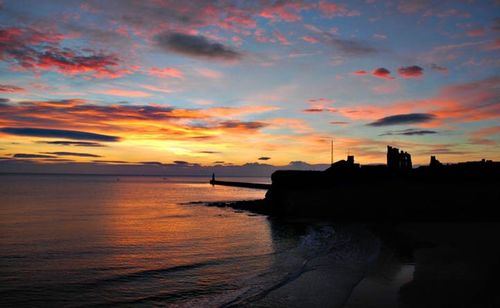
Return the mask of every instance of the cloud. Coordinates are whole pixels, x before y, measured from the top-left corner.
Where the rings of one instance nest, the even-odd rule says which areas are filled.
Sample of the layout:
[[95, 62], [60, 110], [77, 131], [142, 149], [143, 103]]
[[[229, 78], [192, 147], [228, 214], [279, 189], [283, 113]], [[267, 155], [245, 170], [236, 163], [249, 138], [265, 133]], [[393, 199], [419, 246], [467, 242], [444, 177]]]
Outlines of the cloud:
[[395, 78], [390, 75], [391, 73], [388, 69], [381, 67], [383, 68], [378, 68], [376, 69], [372, 72], [372, 76], [379, 78], [388, 79], [390, 80], [393, 79]]
[[310, 113], [323, 112], [326, 110], [322, 108], [307, 108], [309, 109], [304, 109], [303, 112]]
[[295, 22], [302, 20], [302, 18], [298, 12], [298, 11], [309, 8], [309, 6], [301, 1], [292, 2], [282, 1], [275, 1], [270, 3], [269, 1], [270, 5], [264, 5], [258, 14], [258, 16], [269, 19], [276, 22], [276, 21]]
[[471, 29], [467, 31], [466, 30], [466, 35], [472, 37], [478, 37], [486, 35], [486, 33], [485, 29], [481, 28], [477, 28], [475, 29]]
[[471, 133], [471, 137], [469, 139], [469, 143], [475, 144], [486, 145], [491, 145], [496, 146], [498, 143], [498, 137], [500, 137], [500, 126], [487, 126], [489, 127], [484, 127]]
[[60, 156], [68, 156], [87, 157], [93, 157], [98, 158], [102, 156], [88, 153], [68, 152], [43, 152], [43, 154], [46, 154]]
[[0, 92], [9, 93], [24, 92], [25, 90], [26, 89], [16, 86], [12, 85], [0, 84]]
[[398, 135], [410, 136], [421, 135], [436, 134], [437, 132], [438, 131], [428, 130], [423, 130], [410, 128], [410, 129], [401, 130], [395, 131], [389, 131], [382, 134], [379, 136]]
[[184, 76], [183, 72], [180, 70], [175, 68], [167, 67], [163, 68], [153, 67], [148, 71], [148, 74], [153, 76], [160, 77], [169, 77], [182, 79]]
[[302, 39], [303, 40], [306, 42], [313, 44], [318, 43], [319, 41], [319, 39], [315, 37], [309, 36], [303, 36]]
[[189, 165], [189, 162], [185, 161], [177, 160], [173, 162], [174, 164], [179, 165]]
[[428, 113], [436, 116], [436, 121], [427, 124], [428, 126], [440, 124], [439, 121], [469, 122], [489, 120], [497, 120], [500, 116], [500, 105], [497, 98], [500, 97], [500, 89], [498, 85], [500, 81], [500, 77], [492, 77], [485, 79], [463, 83], [448, 85], [440, 88], [437, 95], [425, 99], [401, 101], [396, 101], [390, 104], [382, 106], [374, 105], [358, 105], [350, 107], [337, 107], [337, 111], [343, 116], [353, 120], [372, 120], [384, 117], [389, 113], [396, 114], [421, 113]]
[[263, 156], [265, 157], [259, 157], [258, 160], [266, 161], [271, 159], [271, 157], [267, 157]]
[[422, 76], [423, 76], [423, 68], [422, 68], [419, 66], [414, 65], [412, 66], [402, 67], [398, 68], [398, 71], [399, 75], [405, 78], [418, 78]]
[[154, 161], [143, 161], [145, 162], [140, 162], [140, 164], [147, 165], [152, 165], [163, 166], [164, 164], [160, 162]]
[[173, 32], [164, 32], [157, 35], [154, 39], [159, 47], [165, 50], [193, 57], [200, 57], [225, 60], [235, 60], [242, 57], [241, 53], [229, 47], [217, 42], [212, 42], [203, 36], [197, 35], [199, 36]]
[[349, 122], [343, 121], [333, 121], [329, 122], [330, 124], [337, 125], [342, 125], [349, 124]]
[[205, 150], [203, 151], [199, 151], [196, 153], [205, 154], [217, 154], [222, 153], [217, 151], [211, 151]]
[[308, 99], [307, 102], [310, 106], [310, 108], [305, 109], [302, 111], [308, 113], [329, 112], [337, 112], [337, 110], [329, 106], [334, 103], [334, 100], [325, 98], [318, 98], [316, 99]]
[[45, 34], [30, 28], [4, 28], [0, 30], [1, 41], [0, 42], [0, 60], [10, 62], [17, 70], [40, 71], [56, 71], [65, 75], [86, 74], [88, 73], [97, 78], [116, 78], [130, 73], [130, 71], [120, 67], [120, 60], [116, 55], [97, 52], [87, 48], [83, 50], [77, 50], [66, 47], [62, 48], [59, 46], [62, 36]]
[[119, 141], [119, 137], [107, 135], [93, 133], [81, 131], [67, 130], [50, 129], [34, 128], [21, 128], [5, 127], [0, 129], [0, 133], [1, 132], [8, 134], [16, 135], [21, 136], [44, 137], [59, 138], [63, 138], [81, 140], [91, 140], [107, 142], [114, 142]]
[[273, 31], [273, 33], [274, 36], [277, 40], [279, 42], [283, 45], [290, 45], [290, 41], [287, 38], [287, 37], [277, 30]]
[[234, 129], [241, 130], [254, 130], [262, 128], [266, 126], [267, 126], [267, 124], [262, 122], [256, 122], [258, 121], [252, 122], [245, 122], [239, 121], [232, 120], [228, 121], [225, 121], [221, 122], [218, 126], [220, 128]]
[[4, 98], [0, 98], [0, 103], [7, 103], [11, 100], [10, 99]]
[[364, 56], [374, 54], [379, 52], [379, 50], [365, 42], [359, 40], [347, 39], [343, 39], [330, 35], [329, 42], [336, 48], [341, 52], [346, 55], [353, 56]]
[[[364, 41], [356, 39], [345, 39], [341, 38], [337, 35], [333, 34], [332, 31], [328, 32], [320, 29], [313, 25], [306, 24], [304, 27], [320, 36], [323, 42], [331, 45], [341, 53], [347, 56], [365, 56], [377, 53], [379, 52], [379, 49], [374, 47], [368, 43]], [[333, 29], [336, 31], [336, 28]]]
[[323, 15], [328, 17], [339, 16], [359, 16], [360, 12], [356, 10], [351, 10], [347, 9], [344, 5], [340, 4], [333, 3], [326, 1], [321, 1], [318, 7], [320, 11]]
[[57, 140], [59, 141], [42, 141], [42, 143], [50, 144], [55, 145], [71, 146], [86, 147], [104, 147], [105, 145], [95, 142], [75, 141], [63, 141]]
[[98, 163], [115, 164], [129, 164], [130, 162], [119, 160], [92, 160], [92, 162]]
[[401, 114], [385, 117], [377, 120], [367, 125], [376, 127], [380, 126], [401, 125], [409, 124], [422, 123], [431, 121], [435, 119], [435, 115], [431, 114], [423, 113], [412, 113], [408, 114]]
[[110, 90], [106, 90], [98, 91], [97, 93], [114, 96], [127, 97], [141, 98], [144, 97], [149, 97], [153, 96], [149, 93], [148, 93], [141, 91], [133, 90], [113, 89], [108, 89]]
[[448, 68], [444, 67], [434, 63], [433, 62], [430, 66], [430, 68], [434, 70], [444, 74], [448, 74]]
[[34, 158], [56, 158], [56, 156], [50, 155], [34, 154], [18, 153], [13, 155], [14, 158], [29, 158], [27, 159]]
[[353, 75], [362, 76], [367, 75], [368, 73], [367, 71], [363, 70], [359, 70], [352, 72]]
[[[242, 121], [237, 118], [247, 115], [269, 112], [278, 109], [273, 106], [212, 107], [205, 109], [184, 109], [158, 105], [109, 104], [99, 105], [88, 103], [85, 100], [74, 100], [50, 101], [25, 101], [3, 104], [0, 108], [1, 126], [14, 128], [25, 127], [33, 127], [37, 129], [86, 131], [115, 136], [126, 136], [127, 141], [131, 139], [144, 140], [157, 140], [218, 139], [227, 134], [255, 133], [259, 129], [268, 126], [267, 122], [249, 121]], [[67, 138], [66, 134], [49, 134], [53, 138]], [[45, 137], [44, 133], [40, 136], [40, 131], [36, 131], [33, 136]], [[10, 131], [19, 134], [23, 131]], [[101, 141], [99, 138], [91, 141]]]
[[214, 79], [219, 79], [223, 77], [223, 75], [221, 72], [214, 70], [206, 68], [199, 67], [195, 69], [195, 72], [199, 75], [205, 78], [211, 79], [216, 80]]

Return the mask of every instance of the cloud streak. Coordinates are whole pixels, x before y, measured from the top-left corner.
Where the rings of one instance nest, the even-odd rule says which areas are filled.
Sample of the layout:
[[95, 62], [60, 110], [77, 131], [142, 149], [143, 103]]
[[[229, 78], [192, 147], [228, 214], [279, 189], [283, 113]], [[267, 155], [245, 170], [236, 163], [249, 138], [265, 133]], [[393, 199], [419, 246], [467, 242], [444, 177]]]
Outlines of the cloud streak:
[[25, 90], [26, 89], [17, 86], [4, 84], [0, 84], [0, 92], [5, 93], [13, 93], [24, 92]]
[[54, 145], [70, 146], [87, 147], [104, 147], [105, 145], [95, 142], [75, 141], [63, 141], [60, 140], [56, 141], [42, 141], [41, 143], [49, 144]]
[[196, 57], [226, 60], [234, 60], [242, 58], [242, 54], [234, 49], [217, 42], [210, 41], [206, 37], [199, 35], [192, 35], [174, 32], [165, 32], [159, 34], [154, 38], [157, 44], [161, 49], [192, 57]]
[[411, 128], [409, 129], [394, 131], [389, 131], [382, 134], [380, 136], [402, 135], [405, 136], [417, 136], [433, 134], [437, 134], [437, 131], [431, 130], [427, 130], [413, 129]]
[[367, 125], [377, 127], [381, 126], [402, 125], [408, 124], [425, 123], [431, 121], [435, 119], [435, 115], [426, 113], [412, 113], [408, 114], [401, 114], [385, 117], [377, 120]]
[[106, 135], [87, 132], [82, 131], [66, 130], [51, 129], [33, 128], [23, 128], [5, 127], [0, 129], [0, 132], [7, 134], [15, 135], [20, 136], [41, 137], [62, 138], [80, 140], [90, 140], [106, 142], [115, 142], [120, 140], [120, 138], [115, 136]]
[[43, 154], [53, 155], [60, 156], [68, 156], [85, 157], [89, 157], [98, 158], [102, 156], [88, 153], [70, 152], [43, 152]]

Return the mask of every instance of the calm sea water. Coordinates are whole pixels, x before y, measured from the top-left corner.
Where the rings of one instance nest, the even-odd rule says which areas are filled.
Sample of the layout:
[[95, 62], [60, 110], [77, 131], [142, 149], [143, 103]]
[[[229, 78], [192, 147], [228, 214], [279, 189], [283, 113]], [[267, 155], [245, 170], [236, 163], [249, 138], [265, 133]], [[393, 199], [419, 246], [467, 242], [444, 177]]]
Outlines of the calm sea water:
[[[251, 305], [256, 302], [272, 306], [278, 303], [281, 296], [273, 296], [276, 290], [296, 279], [306, 270], [311, 270], [312, 260], [327, 256], [327, 261], [338, 266], [335, 275], [337, 282], [334, 301], [343, 302], [362, 275], [364, 265], [370, 262], [379, 252], [378, 242], [362, 232], [338, 229], [326, 224], [284, 223], [249, 213], [189, 203], [199, 201], [249, 200], [263, 198], [265, 191], [226, 187], [211, 187], [205, 178], [115, 177], [105, 176], [48, 176], [4, 175], [0, 178], [0, 298], [3, 305], [81, 306], [119, 304], [127, 305], [192, 306], [212, 307], [228, 305]], [[238, 178], [238, 181], [268, 182], [268, 179]]]

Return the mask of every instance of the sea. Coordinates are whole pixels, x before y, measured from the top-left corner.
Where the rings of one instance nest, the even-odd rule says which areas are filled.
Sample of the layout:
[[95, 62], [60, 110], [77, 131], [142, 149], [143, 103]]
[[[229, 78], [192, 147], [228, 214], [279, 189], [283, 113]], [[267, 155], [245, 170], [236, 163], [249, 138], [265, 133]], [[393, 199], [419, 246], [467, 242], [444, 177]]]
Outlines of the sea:
[[[26, 306], [64, 307], [115, 306], [228, 307], [236, 306], [263, 307], [302, 306], [317, 302], [333, 307], [349, 306], [350, 295], [363, 278], [367, 270], [383, 253], [379, 239], [362, 226], [336, 225], [323, 221], [283, 220], [232, 209], [206, 206], [206, 202], [263, 199], [266, 191], [210, 185], [208, 177], [99, 176], [87, 175], [0, 175], [0, 305], [13, 307]], [[411, 279], [412, 269], [400, 264], [393, 264], [388, 282], [399, 286]], [[226, 178], [235, 181], [269, 183], [269, 178]]]

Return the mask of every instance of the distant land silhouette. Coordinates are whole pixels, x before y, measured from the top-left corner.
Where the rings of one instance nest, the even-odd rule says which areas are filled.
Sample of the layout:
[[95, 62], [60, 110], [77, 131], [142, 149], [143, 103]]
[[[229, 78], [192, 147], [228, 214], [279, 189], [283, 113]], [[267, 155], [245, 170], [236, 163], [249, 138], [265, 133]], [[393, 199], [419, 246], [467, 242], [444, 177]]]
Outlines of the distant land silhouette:
[[[228, 206], [276, 216], [286, 216], [335, 218], [339, 220], [408, 221], [461, 221], [465, 220], [496, 221], [500, 217], [495, 209], [500, 202], [500, 163], [488, 160], [450, 164], [442, 164], [435, 156], [431, 156], [429, 165], [413, 168], [410, 154], [388, 145], [387, 152], [387, 164], [362, 166], [354, 162], [354, 156], [348, 156], [346, 160], [337, 161], [324, 171], [278, 170], [272, 174], [272, 185], [253, 188], [268, 188], [265, 200], [228, 203], [215, 203], [211, 205]], [[241, 183], [221, 182], [213, 178], [211, 184], [247, 187]]]

